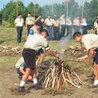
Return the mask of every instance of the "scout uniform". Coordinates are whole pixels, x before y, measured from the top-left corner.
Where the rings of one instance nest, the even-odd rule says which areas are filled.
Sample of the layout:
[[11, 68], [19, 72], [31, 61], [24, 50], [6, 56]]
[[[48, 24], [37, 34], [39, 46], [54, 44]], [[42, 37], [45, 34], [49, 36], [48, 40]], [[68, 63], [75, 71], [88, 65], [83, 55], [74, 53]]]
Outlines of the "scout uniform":
[[76, 17], [73, 22], [74, 30], [74, 32], [80, 32], [80, 24], [79, 17]]
[[27, 17], [26, 20], [26, 24], [28, 32], [29, 35], [29, 32], [30, 28], [34, 25], [35, 21], [34, 17], [30, 16], [31, 17]]
[[94, 23], [94, 29], [97, 35], [98, 35], [98, 24], [96, 20]]
[[84, 18], [81, 20], [82, 32], [83, 36], [85, 34], [87, 34], [87, 25], [86, 18]]
[[69, 16], [66, 20], [67, 32], [67, 37], [68, 35], [71, 40], [72, 38], [72, 21], [71, 21]]
[[54, 18], [53, 21], [53, 30], [54, 36], [54, 40], [59, 40], [59, 31], [60, 21], [58, 19]]
[[17, 42], [20, 43], [21, 41], [23, 29], [24, 19], [20, 17], [22, 16], [19, 14], [17, 18], [16, 17], [14, 24], [15, 22], [17, 33]]
[[21, 74], [20, 69], [23, 69], [25, 72], [25, 65], [24, 67], [25, 63], [23, 57], [21, 57], [17, 62], [15, 66], [17, 73], [21, 76], [22, 76], [22, 72]]
[[58, 19], [60, 20], [60, 24], [61, 28], [60, 37], [64, 37], [65, 33], [66, 25], [65, 21], [65, 17], [63, 16], [62, 16]]
[[46, 18], [45, 20], [46, 28], [49, 34], [49, 40], [52, 40], [52, 31], [53, 27], [52, 29], [53, 23], [53, 22], [52, 18]]

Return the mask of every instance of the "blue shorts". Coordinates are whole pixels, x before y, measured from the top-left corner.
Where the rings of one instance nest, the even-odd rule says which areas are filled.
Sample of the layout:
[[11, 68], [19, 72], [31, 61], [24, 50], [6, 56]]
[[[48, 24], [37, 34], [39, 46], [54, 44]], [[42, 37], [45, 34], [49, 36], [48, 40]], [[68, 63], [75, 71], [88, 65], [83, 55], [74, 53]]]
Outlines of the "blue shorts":
[[95, 56], [93, 60], [97, 65], [98, 63], [98, 48], [96, 48], [95, 51], [95, 53], [96, 51]]

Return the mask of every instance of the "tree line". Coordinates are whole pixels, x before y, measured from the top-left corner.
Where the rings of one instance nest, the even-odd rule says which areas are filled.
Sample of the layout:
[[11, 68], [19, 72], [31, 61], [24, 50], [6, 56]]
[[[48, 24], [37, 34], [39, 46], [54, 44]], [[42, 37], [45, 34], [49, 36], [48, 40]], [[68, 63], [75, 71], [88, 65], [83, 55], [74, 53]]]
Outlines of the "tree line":
[[[71, 1], [73, 2], [68, 2], [68, 8], [67, 10], [67, 6], [66, 2], [62, 2], [62, 4], [58, 4], [54, 3], [55, 4], [51, 5], [40, 6], [39, 4], [36, 4], [35, 14], [35, 18], [37, 18], [40, 14], [44, 17], [42, 18], [46, 18], [49, 15], [54, 16], [52, 15], [56, 14], [58, 18], [60, 17], [62, 13], [65, 13], [65, 16], [67, 11], [68, 11], [68, 16], [70, 16], [72, 20], [77, 16], [79, 16], [81, 18], [83, 17], [81, 16], [86, 17], [87, 21], [87, 23], [92, 24], [93, 24], [95, 20], [98, 16], [98, 0], [92, 0], [89, 2], [85, 1], [87, 2], [84, 2], [84, 8], [82, 4], [81, 6], [74, 0]], [[14, 21], [16, 17], [16, 2], [13, 0], [12, 0], [4, 6], [3, 9], [2, 8], [0, 12], [3, 16], [3, 20], [8, 21], [11, 25], [12, 26], [14, 25]], [[27, 7], [24, 5], [22, 1], [18, 1], [18, 13], [22, 14], [22, 16], [24, 19], [25, 20], [27, 16], [27, 13], [30, 12], [31, 12], [32, 16], [34, 16], [34, 3], [30, 2]], [[53, 9], [52, 7], [53, 6]]]

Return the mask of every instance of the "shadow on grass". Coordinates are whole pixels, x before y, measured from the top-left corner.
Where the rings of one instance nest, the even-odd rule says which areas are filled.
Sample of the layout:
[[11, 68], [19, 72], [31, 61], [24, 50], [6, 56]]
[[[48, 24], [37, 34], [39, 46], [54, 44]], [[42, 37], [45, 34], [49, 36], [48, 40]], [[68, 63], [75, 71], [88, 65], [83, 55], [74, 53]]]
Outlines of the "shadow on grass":
[[1, 44], [5, 42], [6, 41], [1, 40], [0, 43]]

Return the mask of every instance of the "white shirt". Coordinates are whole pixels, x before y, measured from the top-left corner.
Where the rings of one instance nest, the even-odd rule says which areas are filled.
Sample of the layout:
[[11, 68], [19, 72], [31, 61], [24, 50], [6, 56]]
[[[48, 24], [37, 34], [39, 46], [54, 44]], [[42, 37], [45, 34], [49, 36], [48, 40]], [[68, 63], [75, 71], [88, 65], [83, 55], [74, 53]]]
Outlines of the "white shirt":
[[36, 22], [35, 21], [34, 17], [27, 17], [26, 20], [26, 24], [28, 25], [32, 25]]
[[39, 49], [42, 48], [47, 48], [48, 51], [49, 47], [47, 40], [45, 39], [47, 38], [43, 38], [45, 37], [39, 34], [35, 34], [29, 37], [24, 45], [24, 48], [28, 48], [33, 49], [38, 52]]
[[24, 19], [22, 18], [18, 18], [18, 16], [15, 20], [16, 27], [17, 26], [23, 26], [24, 22]]
[[59, 18], [60, 22], [61, 25], [65, 25], [65, 18], [63, 17], [61, 17]]
[[71, 24], [72, 26], [72, 23], [70, 19], [68, 19], [70, 18], [66, 19], [66, 25], [70, 26]]
[[92, 49], [90, 48], [95, 49], [98, 47], [98, 35], [94, 34], [85, 34], [87, 35], [83, 35], [82, 38], [82, 42], [87, 50]]
[[45, 20], [45, 24], [48, 26], [52, 26], [53, 24], [53, 20], [50, 18], [51, 19], [47, 18]]
[[16, 68], [20, 68], [20, 66], [24, 61], [23, 57], [21, 57], [17, 62], [15, 66]]

